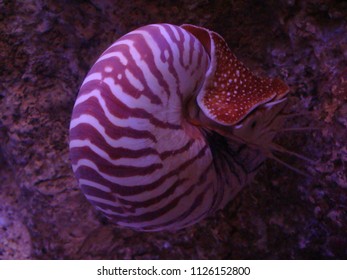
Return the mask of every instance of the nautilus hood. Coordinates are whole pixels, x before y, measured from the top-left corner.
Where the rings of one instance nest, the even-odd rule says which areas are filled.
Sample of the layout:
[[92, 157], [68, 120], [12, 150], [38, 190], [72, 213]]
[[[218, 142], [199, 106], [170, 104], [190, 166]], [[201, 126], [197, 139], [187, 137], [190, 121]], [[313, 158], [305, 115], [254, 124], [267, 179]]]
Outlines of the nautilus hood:
[[206, 75], [204, 83], [197, 97], [197, 103], [206, 116], [220, 124], [227, 125], [233, 125], [238, 123], [244, 118], [253, 110], [262, 104], [276, 99], [280, 99], [284, 97], [289, 89], [285, 83], [278, 79], [263, 78], [255, 75], [236, 58], [229, 48], [226, 42], [219, 34], [204, 28], [185, 24], [180, 27], [190, 32], [197, 38], [198, 38], [210, 56], [210, 65]]

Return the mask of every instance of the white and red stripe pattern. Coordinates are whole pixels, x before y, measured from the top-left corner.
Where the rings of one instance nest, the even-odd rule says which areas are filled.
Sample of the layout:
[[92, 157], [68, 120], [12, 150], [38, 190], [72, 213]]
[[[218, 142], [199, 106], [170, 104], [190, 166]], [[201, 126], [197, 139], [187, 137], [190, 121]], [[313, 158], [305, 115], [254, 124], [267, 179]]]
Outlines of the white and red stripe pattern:
[[[214, 46], [212, 41], [202, 42], [189, 29], [167, 24], [158, 24], [143, 27], [129, 33], [122, 37], [109, 47], [99, 58], [89, 72], [82, 85], [74, 107], [70, 127], [70, 154], [74, 173], [84, 194], [90, 202], [114, 223], [138, 230], [152, 231], [165, 229], [176, 230], [193, 224], [225, 205], [247, 181], [263, 160], [263, 156], [256, 153], [245, 157], [244, 145], [230, 145], [228, 140], [191, 123], [187, 119], [186, 106], [191, 100], [195, 100], [199, 92], [208, 90], [205, 76], [215, 70], [212, 58]], [[238, 155], [234, 160], [232, 154]], [[219, 147], [211, 148], [211, 144]]]

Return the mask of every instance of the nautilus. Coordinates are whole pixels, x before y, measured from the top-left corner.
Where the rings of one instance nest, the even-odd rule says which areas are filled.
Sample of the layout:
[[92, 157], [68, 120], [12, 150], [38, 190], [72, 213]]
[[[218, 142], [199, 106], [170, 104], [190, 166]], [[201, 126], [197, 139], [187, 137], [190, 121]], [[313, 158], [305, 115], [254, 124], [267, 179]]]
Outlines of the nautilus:
[[69, 145], [73, 171], [80, 187], [87, 200], [113, 223], [140, 231], [176, 230], [190, 226], [221, 209], [235, 197], [240, 190], [250, 182], [266, 158], [270, 156], [276, 131], [282, 126], [285, 119], [283, 112], [289, 89], [285, 83], [277, 78], [266, 78], [254, 74], [238, 60], [220, 35], [207, 29], [189, 24], [178, 26], [167, 24], [152, 24], [137, 29], [121, 37], [105, 50], [92, 67], [82, 84], [72, 112]]

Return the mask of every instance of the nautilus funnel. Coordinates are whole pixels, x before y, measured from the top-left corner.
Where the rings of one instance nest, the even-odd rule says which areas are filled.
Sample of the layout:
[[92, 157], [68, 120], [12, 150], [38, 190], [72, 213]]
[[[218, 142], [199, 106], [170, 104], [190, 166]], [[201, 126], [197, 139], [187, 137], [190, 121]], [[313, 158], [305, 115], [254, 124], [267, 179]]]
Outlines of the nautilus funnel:
[[[283, 100], [289, 88], [279, 79], [261, 78], [254, 75], [234, 56], [221, 36], [204, 28], [191, 25], [178, 26], [167, 24], [154, 24], [139, 28], [121, 37], [106, 50], [93, 65], [81, 86], [73, 111], [70, 126], [70, 154], [73, 170], [82, 191], [87, 199], [112, 222], [118, 225], [144, 231], [176, 230], [192, 225], [225, 206], [252, 178], [266, 157], [256, 145], [247, 145], [249, 139], [257, 139], [257, 131], [247, 124], [253, 118], [276, 117], [281, 111], [276, 102]], [[264, 140], [260, 145], [266, 145], [266, 141], [271, 141], [272, 135]], [[235, 142], [235, 134], [241, 140]]]

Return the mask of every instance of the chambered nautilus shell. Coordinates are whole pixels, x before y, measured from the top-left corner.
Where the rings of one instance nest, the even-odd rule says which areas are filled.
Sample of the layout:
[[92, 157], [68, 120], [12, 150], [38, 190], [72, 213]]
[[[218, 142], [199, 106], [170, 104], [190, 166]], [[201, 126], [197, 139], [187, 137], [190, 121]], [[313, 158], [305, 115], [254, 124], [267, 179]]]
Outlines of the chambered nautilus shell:
[[278, 128], [283, 124], [283, 112], [288, 87], [279, 79], [262, 78], [253, 74], [233, 55], [223, 38], [216, 33], [201, 27], [190, 25], [153, 24], [139, 28], [123, 36], [110, 46], [99, 58], [89, 72], [82, 85], [74, 107], [70, 127], [70, 155], [74, 173], [86, 198], [112, 222], [118, 225], [144, 231], [175, 230], [191, 225], [222, 208], [250, 181], [265, 159], [271, 153], [270, 146]]

